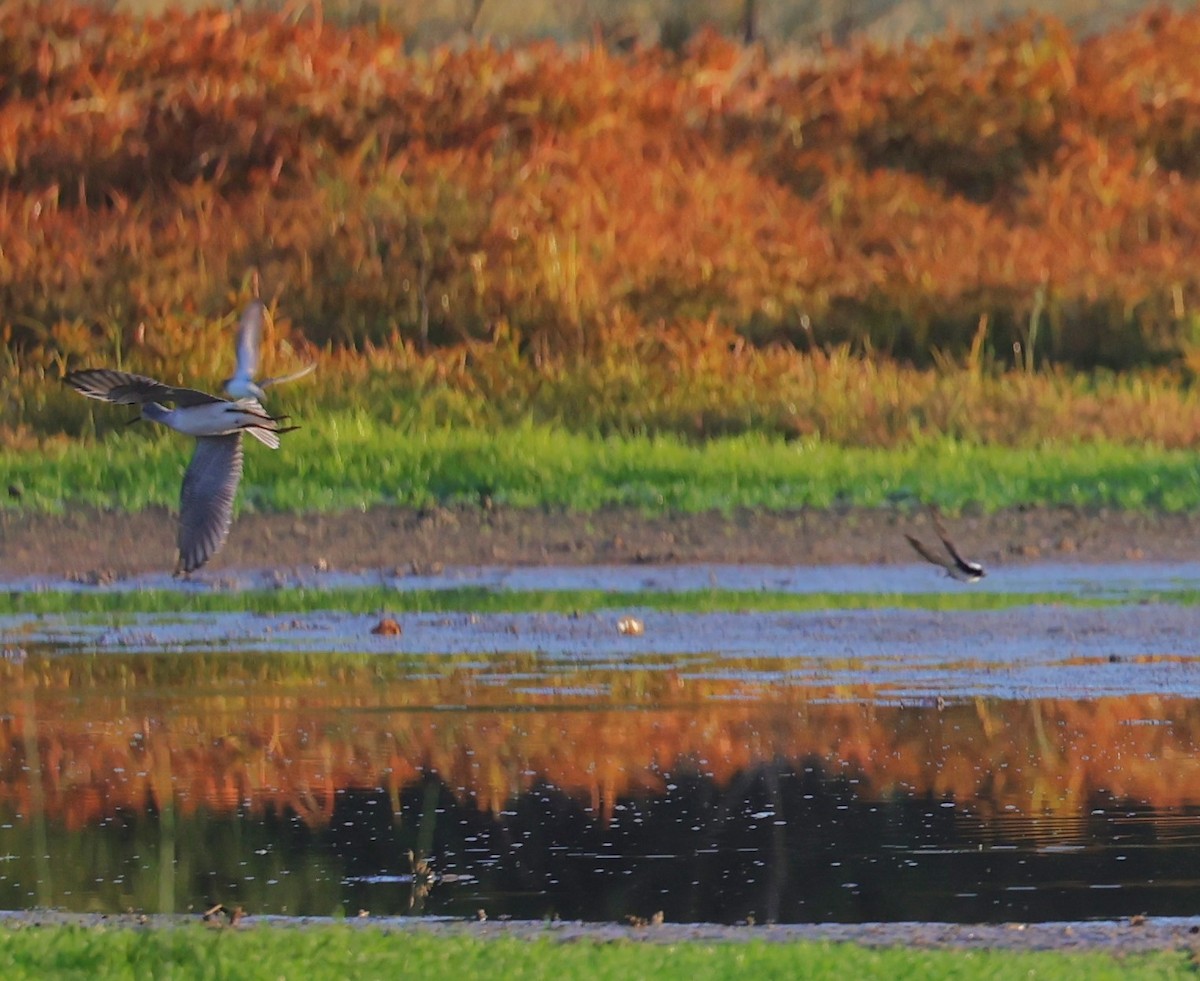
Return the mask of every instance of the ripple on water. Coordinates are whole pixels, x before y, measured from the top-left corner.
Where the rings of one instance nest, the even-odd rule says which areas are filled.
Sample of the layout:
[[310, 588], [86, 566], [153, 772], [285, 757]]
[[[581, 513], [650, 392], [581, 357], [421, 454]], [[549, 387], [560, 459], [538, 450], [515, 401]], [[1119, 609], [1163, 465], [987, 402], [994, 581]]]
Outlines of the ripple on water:
[[[1191, 915], [1200, 877], [1200, 641], [1193, 607], [1146, 600], [1146, 591], [1196, 589], [1200, 566], [998, 568], [983, 589], [1109, 598], [1103, 606], [1025, 604], [1002, 610], [832, 609], [809, 612], [668, 612], [647, 608], [582, 613], [403, 613], [399, 636], [372, 636], [377, 617], [339, 612], [0, 616], [0, 645], [24, 655], [0, 660], [0, 907], [168, 911], [237, 903], [253, 913], [473, 916], [605, 920], [665, 916], [668, 921], [872, 922], [915, 919], [985, 922]], [[687, 567], [676, 569], [469, 570], [396, 580], [397, 588], [837, 591], [900, 593], [953, 588], [926, 569], [838, 570]], [[646, 625], [642, 635], [621, 634], [616, 623], [631, 611]], [[342, 589], [367, 579], [321, 577]]]

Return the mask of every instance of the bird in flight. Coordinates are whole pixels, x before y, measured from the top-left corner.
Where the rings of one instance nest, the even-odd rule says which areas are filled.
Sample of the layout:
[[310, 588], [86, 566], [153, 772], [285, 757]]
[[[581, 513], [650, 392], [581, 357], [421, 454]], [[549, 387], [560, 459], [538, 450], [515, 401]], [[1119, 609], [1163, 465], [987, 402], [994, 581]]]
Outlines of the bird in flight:
[[237, 365], [234, 375], [222, 382], [225, 391], [232, 399], [266, 399], [265, 390], [274, 385], [299, 379], [313, 371], [317, 365], [312, 363], [297, 371], [283, 376], [254, 380], [259, 368], [262, 329], [266, 309], [261, 300], [256, 298], [245, 307], [239, 320], [236, 350]]
[[86, 369], [66, 374], [63, 381], [84, 396], [114, 404], [139, 406], [140, 414], [130, 422], [145, 418], [196, 438], [196, 445], [182, 482], [177, 542], [178, 552], [176, 575], [187, 575], [203, 566], [225, 543], [231, 524], [234, 498], [242, 475], [243, 456], [242, 433], [247, 433], [271, 449], [280, 447], [279, 435], [299, 427], [279, 425], [286, 417], [268, 415], [256, 399], [229, 400], [194, 389], [170, 386], [144, 376], [111, 369]]
[[935, 530], [949, 557], [938, 555], [913, 535], [906, 533], [905, 537], [916, 552], [925, 560], [944, 569], [949, 576], [959, 581], [970, 583], [978, 581], [986, 575], [986, 571], [981, 564], [964, 559], [950, 539], [937, 511], [931, 507], [930, 512]]

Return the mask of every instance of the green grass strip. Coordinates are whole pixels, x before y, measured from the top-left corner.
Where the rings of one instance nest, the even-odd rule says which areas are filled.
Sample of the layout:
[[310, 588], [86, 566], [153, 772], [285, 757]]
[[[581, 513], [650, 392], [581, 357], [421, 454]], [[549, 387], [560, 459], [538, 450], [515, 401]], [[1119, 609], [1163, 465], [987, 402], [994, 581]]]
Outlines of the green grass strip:
[[444, 612], [489, 613], [578, 613], [634, 609], [690, 613], [717, 612], [799, 612], [895, 608], [949, 611], [1002, 610], [1034, 605], [1098, 607], [1146, 601], [1191, 605], [1200, 604], [1200, 590], [1182, 590], [1108, 597], [1083, 596], [1064, 593], [1000, 593], [957, 591], [950, 593], [802, 593], [712, 590], [669, 592], [609, 592], [598, 590], [494, 591], [479, 587], [404, 591], [371, 587], [330, 590], [291, 588], [272, 590], [190, 591], [168, 590], [91, 591], [66, 592], [42, 591], [0, 593], [0, 615], [37, 614], [202, 613], [227, 612], [280, 613], [330, 611], [354, 614]]
[[299, 928], [255, 927], [236, 930], [210, 930], [186, 927], [148, 930], [59, 927], [0, 931], [0, 975], [11, 981], [48, 978], [130, 978], [345, 979], [405, 978], [534, 979], [588, 978], [597, 981], [643, 978], [731, 979], [852, 978], [1048, 978], [1061, 979], [1173, 978], [1191, 975], [1186, 952], [1174, 951], [1116, 957], [1107, 953], [975, 951], [935, 951], [905, 948], [875, 948], [815, 942], [663, 943], [530, 940], [402, 933], [334, 925]]
[[[674, 436], [598, 437], [530, 424], [499, 430], [391, 427], [364, 413], [341, 411], [309, 420], [274, 453], [249, 441], [241, 504], [260, 510], [328, 511], [388, 504], [418, 507], [478, 501], [485, 495], [498, 503], [522, 507], [563, 507], [585, 511], [607, 506], [684, 511], [880, 505], [924, 501], [952, 509], [971, 503], [990, 510], [1018, 504], [1070, 505], [1178, 511], [1200, 507], [1200, 458], [1193, 452], [1101, 444], [1067, 444], [1020, 448], [964, 445], [947, 439], [890, 449], [848, 447], [746, 434], [693, 444]], [[178, 503], [180, 476], [191, 451], [188, 439], [143, 425], [109, 435], [100, 442], [60, 443], [42, 451], [0, 452], [0, 471], [9, 485], [21, 489], [19, 500], [0, 495], [0, 504], [50, 512], [84, 504], [131, 510]]]

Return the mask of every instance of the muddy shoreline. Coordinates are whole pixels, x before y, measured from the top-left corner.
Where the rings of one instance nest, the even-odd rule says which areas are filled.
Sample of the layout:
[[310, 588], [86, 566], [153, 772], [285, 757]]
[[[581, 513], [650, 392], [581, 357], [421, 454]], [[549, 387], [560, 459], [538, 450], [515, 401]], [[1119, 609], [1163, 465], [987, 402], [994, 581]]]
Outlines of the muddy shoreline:
[[[209, 568], [213, 571], [307, 566], [343, 570], [384, 569], [428, 571], [459, 566], [559, 566], [715, 563], [797, 566], [906, 564], [916, 561], [903, 533], [933, 537], [928, 514], [913, 509], [712, 513], [696, 515], [650, 515], [628, 510], [605, 510], [588, 514], [496, 508], [412, 509], [378, 508], [362, 512], [314, 515], [244, 514], [236, 521], [227, 546]], [[921, 923], [725, 926], [710, 924], [627, 925], [610, 923], [486, 921], [367, 917], [346, 922], [396, 931], [554, 939], [669, 943], [818, 940], [955, 949], [1094, 950], [1117, 955], [1144, 951], [1200, 948], [1200, 918], [1142, 918], [1064, 923], [981, 925]], [[962, 551], [990, 566], [1137, 561], [1179, 562], [1200, 560], [1200, 516], [1054, 508], [1021, 508], [989, 514], [955, 514], [946, 519]], [[163, 508], [132, 514], [83, 509], [59, 516], [0, 513], [0, 579], [27, 576], [105, 578], [168, 572], [174, 560], [174, 516]], [[200, 915], [85, 915], [39, 910], [0, 913], [0, 928], [21, 929], [68, 925], [96, 928], [169, 928], [200, 921]], [[233, 930], [268, 925], [300, 929], [327, 920], [257, 916], [251, 911]]]
[[[762, 925], [679, 924], [667, 923], [640, 925], [570, 921], [471, 921], [441, 918], [364, 916], [340, 921], [350, 928], [373, 928], [403, 933], [529, 940], [548, 939], [563, 942], [723, 943], [820, 941], [848, 942], [875, 947], [907, 946], [928, 949], [1042, 951], [1099, 951], [1118, 955], [1167, 950], [1195, 950], [1200, 947], [1200, 919], [1137, 917], [1117, 920], [987, 925], [909, 922], [905, 923]], [[70, 926], [91, 929], [169, 929], [204, 923], [214, 929], [252, 930], [266, 927], [300, 929], [339, 922], [325, 918], [244, 916], [232, 927], [222, 917], [205, 921], [200, 914], [81, 914], [39, 910], [0, 913], [0, 927], [12, 930]]]
[[[380, 507], [365, 511], [328, 514], [244, 514], [237, 518], [227, 544], [208, 569], [316, 566], [344, 570], [377, 569], [425, 570], [456, 566], [720, 563], [786, 565], [879, 564], [911, 563], [915, 560], [903, 533], [933, 537], [928, 515], [919, 510], [897, 508], [649, 515], [630, 509], [606, 509], [591, 513], [471, 507], [419, 510]], [[1200, 515], [1146, 513], [1068, 508], [1015, 508], [988, 514], [963, 513], [946, 519], [962, 551], [992, 567], [1049, 560], [1061, 562], [1180, 561], [1200, 559]], [[161, 507], [133, 514], [83, 508], [61, 515], [0, 513], [0, 576], [122, 576], [171, 570], [174, 560], [175, 516]]]

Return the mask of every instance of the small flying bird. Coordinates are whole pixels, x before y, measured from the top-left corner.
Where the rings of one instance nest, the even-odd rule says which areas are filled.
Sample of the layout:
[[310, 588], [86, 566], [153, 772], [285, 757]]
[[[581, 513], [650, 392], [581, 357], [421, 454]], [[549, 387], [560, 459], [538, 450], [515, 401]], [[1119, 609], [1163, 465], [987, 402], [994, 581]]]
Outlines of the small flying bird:
[[254, 381], [259, 368], [262, 330], [266, 307], [257, 297], [244, 308], [239, 321], [236, 351], [237, 365], [234, 375], [223, 382], [224, 391], [233, 399], [266, 399], [265, 390], [274, 385], [299, 379], [315, 370], [315, 362], [291, 374]]
[[959, 581], [970, 583], [978, 581], [986, 575], [984, 567], [977, 563], [968, 561], [962, 557], [950, 539], [936, 510], [930, 507], [930, 513], [936, 532], [949, 556], [946, 558], [936, 554], [923, 543], [912, 535], [906, 533], [905, 537], [916, 552], [925, 560], [946, 570], [947, 575]]
[[[143, 419], [157, 422], [196, 438], [196, 446], [182, 482], [177, 542], [178, 552], [176, 575], [186, 575], [202, 567], [223, 546], [231, 526], [233, 502], [242, 473], [243, 454], [242, 434], [246, 432], [271, 449], [279, 449], [279, 434], [292, 431], [299, 427], [279, 425], [287, 417], [268, 415], [256, 399], [228, 400], [194, 389], [169, 386], [148, 377], [110, 369], [89, 369], [68, 373], [63, 381], [84, 396], [114, 404], [139, 406], [140, 412], [130, 423]], [[173, 403], [175, 408], [168, 408], [163, 403]]]

